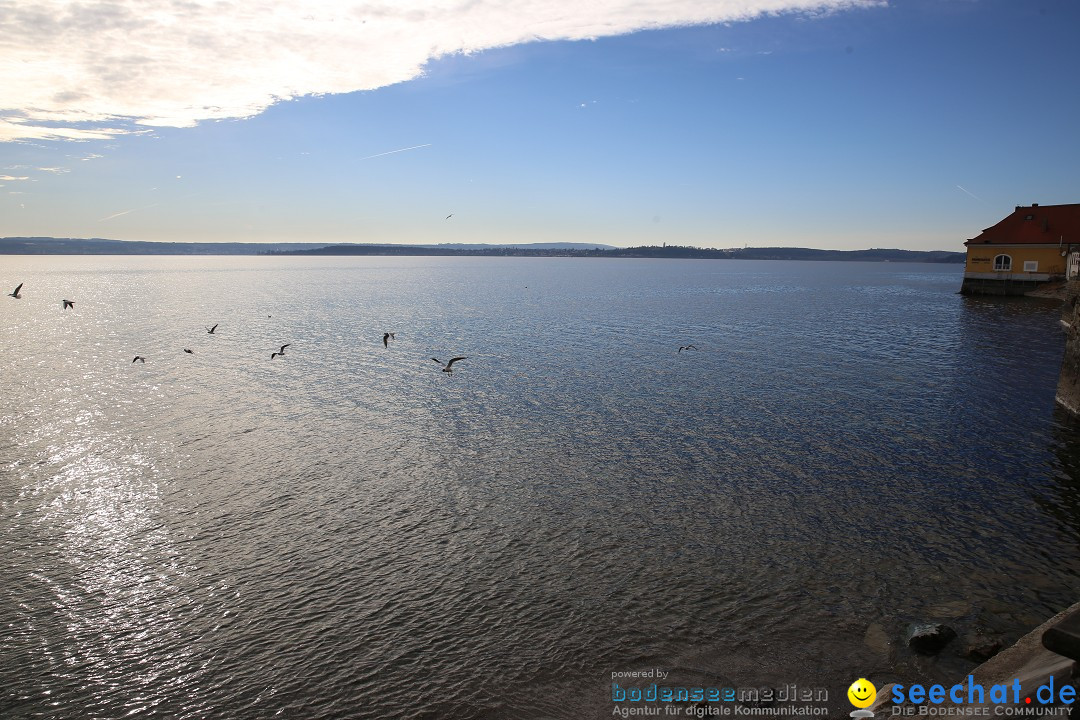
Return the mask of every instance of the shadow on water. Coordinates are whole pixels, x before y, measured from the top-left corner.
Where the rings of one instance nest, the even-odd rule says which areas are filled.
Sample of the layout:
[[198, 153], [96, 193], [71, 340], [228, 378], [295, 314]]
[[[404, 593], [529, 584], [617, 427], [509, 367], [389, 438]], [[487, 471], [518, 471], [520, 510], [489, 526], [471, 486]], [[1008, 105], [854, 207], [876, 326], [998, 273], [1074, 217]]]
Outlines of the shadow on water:
[[1060, 311], [1061, 305], [1060, 300], [1039, 298], [1000, 296], [962, 296], [961, 329], [969, 331], [977, 331], [982, 335], [994, 336], [996, 333], [1029, 329], [1040, 326], [1039, 322], [1032, 323], [1027, 321], [1051, 314], [1056, 318]]
[[1035, 500], [1059, 530], [1080, 548], [1080, 419], [1059, 406], [1054, 411], [1055, 424], [1051, 446], [1055, 459], [1049, 485], [1043, 494], [1035, 494]]
[[964, 404], [977, 410], [977, 421], [996, 423], [1007, 417], [1048, 424], [1051, 420], [1045, 410], [1051, 408], [1064, 347], [1064, 339], [1059, 327], [1060, 301], [1037, 298], [964, 296], [956, 325], [958, 357], [962, 370], [954, 375]]

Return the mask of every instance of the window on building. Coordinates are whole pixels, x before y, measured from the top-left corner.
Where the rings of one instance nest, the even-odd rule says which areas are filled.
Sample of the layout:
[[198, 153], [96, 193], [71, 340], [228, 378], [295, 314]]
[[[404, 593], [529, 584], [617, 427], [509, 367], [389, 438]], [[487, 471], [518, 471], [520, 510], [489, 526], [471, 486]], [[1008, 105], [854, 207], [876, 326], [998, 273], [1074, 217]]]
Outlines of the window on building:
[[1012, 262], [1010, 256], [1003, 254], [995, 256], [993, 269], [996, 271], [1010, 271]]
[[1023, 267], [1025, 272], [1037, 272], [1038, 266], [1038, 261], [1024, 261]]

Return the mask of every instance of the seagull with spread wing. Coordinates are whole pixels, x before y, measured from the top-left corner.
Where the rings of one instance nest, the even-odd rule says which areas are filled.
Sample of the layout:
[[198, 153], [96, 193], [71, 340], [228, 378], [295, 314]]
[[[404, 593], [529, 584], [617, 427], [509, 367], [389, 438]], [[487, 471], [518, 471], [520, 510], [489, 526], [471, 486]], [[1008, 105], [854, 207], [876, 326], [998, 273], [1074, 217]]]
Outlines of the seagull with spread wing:
[[[456, 361], [467, 359], [467, 356], [452, 357], [442, 368], [442, 372], [448, 373], [452, 373], [452, 366]], [[432, 357], [431, 359], [437, 363], [443, 365], [442, 361], [436, 358]]]

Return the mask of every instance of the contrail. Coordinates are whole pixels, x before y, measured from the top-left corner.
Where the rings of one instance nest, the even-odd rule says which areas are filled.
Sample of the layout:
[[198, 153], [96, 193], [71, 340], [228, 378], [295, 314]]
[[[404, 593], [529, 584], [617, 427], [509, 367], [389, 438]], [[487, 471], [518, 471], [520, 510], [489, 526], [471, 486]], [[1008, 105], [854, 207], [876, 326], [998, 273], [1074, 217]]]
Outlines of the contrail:
[[361, 160], [365, 160], [373, 158], [406, 151], [431, 146], [431, 143], [409, 147], [393, 150], [372, 155], [359, 159]]
[[[137, 211], [149, 209], [159, 205], [162, 203], [154, 203], [150, 205], [119, 212], [100, 219], [98, 222], [103, 222]], [[181, 200], [205, 194], [209, 191], [204, 190], [185, 194], [174, 199]], [[157, 188], [151, 188], [151, 190], [157, 190]]]
[[119, 212], [100, 219], [98, 222], [102, 222], [134, 212], [137, 210], [145, 210], [154, 207], [158, 204], [156, 203], [149, 206], [146, 206], [142, 208], [135, 208], [124, 211]]
[[956, 187], [966, 194], [980, 202], [985, 204], [989, 204], [988, 203], [974, 194], [964, 188], [957, 183]]
[[130, 210], [124, 211], [116, 213], [100, 219], [99, 222], [102, 222], [134, 212], [134, 208]]

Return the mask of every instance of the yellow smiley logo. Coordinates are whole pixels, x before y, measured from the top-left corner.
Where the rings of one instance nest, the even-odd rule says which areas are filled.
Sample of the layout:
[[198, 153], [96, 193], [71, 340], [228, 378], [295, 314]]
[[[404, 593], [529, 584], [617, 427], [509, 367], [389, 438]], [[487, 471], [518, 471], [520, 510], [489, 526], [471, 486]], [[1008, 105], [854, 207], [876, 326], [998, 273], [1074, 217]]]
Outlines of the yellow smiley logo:
[[853, 683], [848, 689], [847, 695], [853, 706], [857, 708], [865, 708], [872, 704], [876, 698], [876, 689], [874, 685], [864, 678], [860, 678]]

